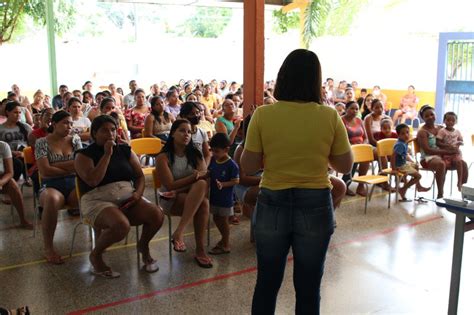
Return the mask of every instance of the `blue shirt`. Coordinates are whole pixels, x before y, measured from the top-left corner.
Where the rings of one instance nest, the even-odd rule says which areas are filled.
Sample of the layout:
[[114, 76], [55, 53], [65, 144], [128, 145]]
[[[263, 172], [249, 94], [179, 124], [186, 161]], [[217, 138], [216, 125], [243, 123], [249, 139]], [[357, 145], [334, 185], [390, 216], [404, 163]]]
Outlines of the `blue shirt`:
[[213, 159], [212, 157], [209, 167], [211, 183], [210, 188], [210, 204], [213, 206], [229, 208], [234, 206], [234, 200], [233, 196], [234, 186], [224, 188], [220, 191], [217, 187], [216, 180], [219, 180], [221, 182], [225, 182], [229, 181], [233, 179], [239, 178], [239, 169], [237, 164], [230, 158], [226, 161], [222, 163], [217, 162], [214, 157]]
[[406, 160], [408, 152], [408, 147], [407, 143], [404, 142], [398, 139], [393, 148], [395, 155], [395, 167], [401, 167], [406, 164]]

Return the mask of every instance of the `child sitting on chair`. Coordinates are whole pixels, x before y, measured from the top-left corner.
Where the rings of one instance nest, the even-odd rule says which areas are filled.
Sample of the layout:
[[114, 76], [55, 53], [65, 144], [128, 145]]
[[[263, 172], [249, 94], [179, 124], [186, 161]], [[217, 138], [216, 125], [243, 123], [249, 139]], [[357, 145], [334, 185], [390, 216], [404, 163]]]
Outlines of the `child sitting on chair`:
[[380, 121], [380, 131], [374, 133], [374, 139], [377, 141], [390, 138], [398, 138], [398, 137], [397, 133], [392, 130], [392, 123], [391, 119], [387, 118], [385, 118]]
[[407, 182], [399, 189], [399, 193], [401, 198], [401, 202], [411, 201], [406, 198], [406, 193], [409, 187], [416, 184], [416, 189], [420, 192], [424, 192], [429, 190], [429, 188], [422, 187], [420, 183], [421, 175], [418, 171], [418, 166], [414, 163], [412, 158], [408, 153], [408, 143], [415, 139], [410, 139], [410, 130], [408, 125], [404, 124], [399, 124], [396, 128], [398, 139], [394, 146], [393, 153], [391, 157], [391, 164], [394, 171], [398, 171], [406, 176], [411, 176], [411, 180]]
[[[456, 130], [454, 127], [457, 121], [457, 115], [453, 112], [447, 112], [443, 117], [445, 128], [441, 129], [438, 133], [436, 137], [436, 142], [438, 147], [442, 149], [454, 148], [459, 149], [460, 146], [463, 145], [463, 138], [459, 130]], [[458, 190], [461, 191], [463, 176], [463, 166], [462, 157], [460, 151], [456, 154], [446, 155], [441, 156], [446, 164], [446, 169], [456, 169], [458, 178]]]
[[214, 221], [218, 229], [222, 236], [221, 240], [209, 252], [210, 254], [217, 255], [230, 253], [230, 247], [229, 238], [230, 234], [229, 219], [234, 213], [233, 207], [234, 203], [234, 186], [239, 184], [239, 169], [236, 163], [229, 157], [230, 141], [227, 135], [223, 133], [217, 133], [212, 138], [210, 142], [210, 146], [212, 154], [212, 158], [209, 165], [210, 185], [210, 211], [213, 216]]

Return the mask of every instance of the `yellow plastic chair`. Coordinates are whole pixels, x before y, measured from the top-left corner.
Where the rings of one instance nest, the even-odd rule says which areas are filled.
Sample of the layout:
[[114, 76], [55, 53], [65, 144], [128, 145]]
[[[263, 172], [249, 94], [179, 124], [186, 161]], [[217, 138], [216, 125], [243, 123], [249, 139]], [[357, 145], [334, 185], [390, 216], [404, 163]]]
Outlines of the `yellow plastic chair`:
[[[155, 167], [152, 172], [153, 180], [153, 185], [155, 200], [155, 204], [159, 206], [160, 206], [159, 201], [159, 196], [158, 192], [160, 187], [161, 187], [161, 183], [158, 177], [157, 172]], [[172, 237], [172, 218], [171, 220], [172, 215], [170, 212], [165, 209], [162, 209], [168, 220], [168, 224], [169, 246], [169, 253], [170, 261], [172, 258], [172, 241], [171, 243]], [[208, 247], [210, 243], [210, 215], [209, 218], [208, 225], [207, 242]]]
[[382, 163], [381, 160], [384, 156], [386, 158], [390, 167], [380, 170], [379, 175], [389, 175], [389, 183], [391, 188], [392, 177], [396, 178], [395, 179], [396, 187], [396, 191], [395, 202], [398, 202], [398, 198], [399, 190], [400, 178], [405, 174], [398, 172], [394, 172], [391, 167], [390, 161], [393, 154], [393, 148], [397, 140], [397, 139], [391, 138], [387, 139], [382, 139], [377, 142], [377, 148], [378, 162], [381, 167]]
[[[81, 190], [81, 184], [83, 184], [79, 177], [76, 176], [75, 181], [75, 190], [77, 198], [79, 203], [80, 221], [75, 226], [73, 231], [73, 235], [70, 248], [70, 253], [69, 257], [72, 257], [72, 253], [74, 248], [76, 234], [77, 228], [81, 225], [85, 225], [89, 227], [89, 229], [91, 240], [91, 252], [95, 246], [95, 232], [92, 223], [88, 219], [83, 216], [82, 211], [81, 204], [81, 200], [83, 193]], [[137, 262], [137, 266], [140, 267], [140, 259], [138, 247], [139, 235], [139, 226], [136, 226], [136, 242]], [[126, 237], [126, 244], [128, 240], [128, 236]]]
[[[413, 142], [414, 153], [415, 157], [415, 162], [419, 165], [420, 165], [419, 169], [420, 171], [424, 171], [430, 173], [432, 173], [433, 177], [433, 179], [431, 183], [431, 187], [433, 191], [433, 200], [435, 197], [435, 193], [436, 187], [435, 185], [436, 175], [434, 171], [426, 168], [422, 167], [420, 163], [419, 164], [418, 156], [421, 152], [421, 150], [417, 139], [416, 138]], [[417, 190], [415, 188], [415, 199], [417, 195]]]
[[[158, 155], [161, 150], [162, 146], [161, 140], [157, 138], [139, 138], [137, 139], [133, 139], [130, 144], [133, 152], [138, 155], [154, 156]], [[151, 166], [152, 167], [142, 167], [142, 172], [143, 170], [144, 175], [151, 175], [155, 167]]]
[[[365, 175], [363, 176], [357, 176], [351, 179], [354, 182], [359, 183], [364, 185], [368, 191], [369, 185], [372, 185], [372, 187], [369, 194], [368, 192], [365, 199], [365, 207], [364, 214], [368, 213], [367, 212], [368, 201], [370, 201], [376, 184], [389, 183], [389, 176], [385, 175]], [[361, 163], [368, 162], [372, 165], [372, 169], [374, 169], [373, 163], [374, 159], [373, 148], [370, 144], [359, 144], [351, 146], [354, 158], [354, 163]], [[388, 205], [390, 209], [391, 195], [389, 192]]]

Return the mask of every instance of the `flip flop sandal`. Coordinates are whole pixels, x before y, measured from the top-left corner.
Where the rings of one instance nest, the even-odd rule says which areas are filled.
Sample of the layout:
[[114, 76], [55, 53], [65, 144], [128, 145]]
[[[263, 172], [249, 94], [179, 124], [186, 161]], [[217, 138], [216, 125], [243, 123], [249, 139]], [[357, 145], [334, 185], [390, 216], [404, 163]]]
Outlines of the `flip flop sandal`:
[[143, 267], [144, 271], [146, 271], [148, 273], [154, 273], [158, 271], [159, 269], [158, 262], [156, 260], [152, 259], [151, 261], [145, 263], [145, 265]]
[[109, 269], [105, 271], [100, 272], [95, 270], [92, 266], [90, 272], [92, 273], [90, 274], [108, 279], [112, 279], [120, 277], [120, 273], [112, 271], [113, 270]]
[[204, 258], [195, 256], [194, 259], [198, 265], [202, 268], [208, 269], [213, 267], [213, 266], [212, 262], [210, 258]]
[[58, 256], [50, 257], [45, 257], [48, 263], [55, 265], [60, 265], [65, 263], [61, 256], [57, 255]]
[[186, 252], [187, 250], [185, 243], [182, 241], [178, 241], [174, 239], [171, 239], [171, 241], [173, 245], [173, 250], [177, 252]]
[[220, 246], [216, 245], [218, 246], [213, 247], [208, 253], [212, 255], [219, 255], [228, 254], [232, 251], [228, 250], [226, 250]]
[[403, 199], [399, 199], [399, 202], [409, 202], [413, 201], [413, 200], [405, 198], [401, 198]]

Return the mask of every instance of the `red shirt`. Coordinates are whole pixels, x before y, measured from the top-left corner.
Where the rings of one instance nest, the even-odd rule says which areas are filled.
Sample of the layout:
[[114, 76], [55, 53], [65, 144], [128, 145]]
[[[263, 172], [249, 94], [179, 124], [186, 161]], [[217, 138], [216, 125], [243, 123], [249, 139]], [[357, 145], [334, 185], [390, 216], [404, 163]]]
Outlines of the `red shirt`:
[[398, 136], [396, 132], [392, 131], [391, 130], [391, 134], [388, 136], [387, 136], [383, 133], [381, 131], [379, 132], [375, 132], [374, 135], [373, 134], [375, 140], [377, 141], [389, 138], [398, 138]]

